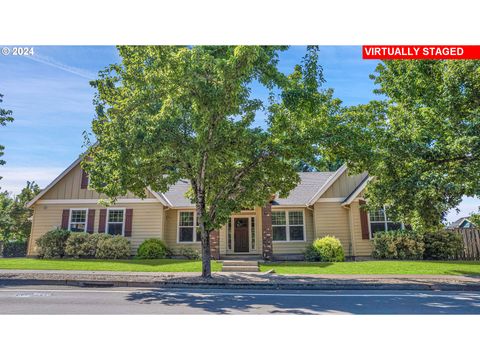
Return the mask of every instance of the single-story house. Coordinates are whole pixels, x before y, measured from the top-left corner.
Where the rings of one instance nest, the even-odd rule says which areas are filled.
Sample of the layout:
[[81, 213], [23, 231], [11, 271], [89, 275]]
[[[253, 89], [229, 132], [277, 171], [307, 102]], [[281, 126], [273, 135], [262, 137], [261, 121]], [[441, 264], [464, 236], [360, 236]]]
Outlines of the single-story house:
[[460, 229], [475, 228], [475, 225], [467, 218], [469, 217], [461, 217], [447, 226], [447, 229]]
[[[300, 172], [301, 183], [285, 198], [277, 197], [262, 207], [252, 208], [233, 215], [227, 224], [211, 234], [212, 256], [217, 259], [241, 255], [251, 255], [268, 259], [300, 258], [307, 245], [317, 238], [331, 234], [340, 240], [348, 257], [370, 256], [372, 250], [371, 239], [374, 232], [397, 228], [398, 224], [388, 221], [384, 209], [369, 214], [360, 206], [364, 203], [363, 192], [369, 180], [367, 173], [351, 175], [345, 165], [334, 172]], [[165, 193], [157, 193], [147, 187], [144, 200], [131, 194], [118, 199], [114, 206], [108, 207], [99, 204], [98, 200], [107, 197], [88, 188], [88, 175], [80, 168], [81, 157], [74, 162], [27, 205], [33, 209], [32, 228], [28, 246], [28, 256], [37, 255], [36, 240], [43, 234], [56, 227], [77, 231], [119, 234], [131, 240], [133, 251], [147, 238], [155, 237], [162, 239], [174, 252], [183, 247], [191, 247], [200, 250], [200, 240], [195, 232], [196, 221], [195, 206], [184, 196], [190, 185], [187, 181], [179, 181]]]

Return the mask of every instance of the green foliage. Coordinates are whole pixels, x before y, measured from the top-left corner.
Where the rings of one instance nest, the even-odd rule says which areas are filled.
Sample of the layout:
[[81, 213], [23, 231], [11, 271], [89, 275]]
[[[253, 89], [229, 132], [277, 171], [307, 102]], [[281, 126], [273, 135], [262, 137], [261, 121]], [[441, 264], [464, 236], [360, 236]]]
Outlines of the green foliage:
[[12, 196], [7, 192], [0, 192], [0, 240], [21, 240], [26, 241], [29, 237], [31, 229], [31, 221], [30, 219], [33, 213], [31, 209], [26, 208], [26, 204], [41, 191], [39, 187], [35, 182], [27, 182], [27, 184], [18, 195]]
[[350, 169], [358, 171], [367, 171], [376, 179], [369, 184], [366, 195], [372, 207], [389, 205], [389, 215], [395, 220], [402, 220], [421, 230], [438, 228], [447, 211], [459, 204], [463, 195], [473, 196], [480, 195], [480, 101], [480, 61], [423, 61], [387, 61], [379, 64], [372, 78], [378, 87], [375, 92], [383, 96], [384, 100], [371, 102], [365, 105], [353, 106], [345, 110], [340, 120], [324, 127], [323, 133], [337, 133], [332, 141], [337, 141], [339, 155], [348, 162]]
[[[27, 241], [17, 240], [15, 241], [7, 241], [3, 243], [3, 257], [7, 258], [12, 257], [24, 257], [26, 256], [27, 248]], [[0, 248], [1, 250], [1, 245]]]
[[120, 259], [129, 258], [131, 255], [131, 245], [128, 239], [122, 236], [111, 236], [102, 238], [98, 239], [97, 247], [95, 257], [99, 259]]
[[[95, 105], [97, 115], [91, 126], [97, 143], [93, 147], [86, 134], [86, 144], [89, 148], [82, 165], [90, 175], [90, 185], [113, 199], [130, 191], [141, 197], [145, 197], [145, 187], [150, 186], [154, 191], [165, 192], [180, 179], [186, 179], [191, 186], [189, 197], [192, 202], [196, 203], [200, 237], [203, 244], [204, 276], [210, 276], [210, 259], [209, 232], [226, 224], [232, 214], [255, 205], [264, 205], [275, 192], [285, 197], [299, 181], [295, 166], [301, 161], [315, 165], [317, 140], [313, 140], [312, 131], [321, 121], [326, 121], [337, 109], [341, 102], [332, 99], [332, 91], [319, 91], [323, 81], [322, 69], [318, 64], [318, 49], [310, 46], [301, 64], [288, 76], [278, 70], [278, 54], [287, 47], [263, 46], [120, 46], [121, 63], [108, 66], [91, 85], [96, 89]], [[252, 83], [264, 87], [269, 93], [268, 101], [252, 97]], [[255, 127], [254, 122], [259, 111], [268, 119], [266, 128]], [[314, 109], [316, 116], [312, 117], [305, 108]]]
[[181, 247], [180, 249], [175, 252], [175, 256], [177, 256], [191, 260], [198, 260], [202, 257], [201, 256], [198, 250], [195, 249], [190, 247]]
[[151, 238], [144, 240], [137, 250], [137, 257], [141, 259], [160, 259], [165, 258], [171, 253], [163, 241], [157, 238]]
[[[11, 122], [15, 119], [10, 115], [12, 115], [12, 111], [11, 110], [7, 110], [0, 108], [0, 126], [5, 126], [7, 122]], [[1, 145], [0, 146], [0, 158], [2, 157], [4, 153], [3, 151], [5, 146]], [[0, 94], [0, 105], [3, 101], [2, 99], [4, 94]], [[1, 159], [0, 160], [0, 165], [4, 165], [5, 161]], [[2, 178], [0, 175], [0, 179]]]
[[94, 257], [98, 240], [98, 236], [91, 235], [85, 232], [72, 232], [66, 242], [65, 251], [65, 255], [71, 257], [77, 258], [82, 257]]
[[320, 239], [316, 239], [312, 244], [308, 246], [304, 253], [306, 262], [307, 261], [336, 262], [340, 262], [345, 260], [344, 250], [339, 240], [332, 236], [326, 236]]
[[46, 233], [39, 238], [36, 242], [39, 257], [46, 258], [62, 258], [65, 254], [65, 246], [68, 238], [70, 234], [70, 231], [62, 229], [55, 229]]
[[430, 232], [426, 232], [423, 236], [423, 241], [425, 245], [424, 259], [433, 260], [446, 260], [455, 258], [463, 249], [464, 244], [462, 239], [460, 235], [452, 231], [440, 230], [438, 231]]
[[421, 235], [413, 231], [397, 230], [399, 231], [376, 232], [373, 241], [373, 249], [372, 256], [379, 259], [388, 259], [413, 260], [422, 259], [424, 251], [424, 246]]
[[468, 219], [476, 228], [480, 228], [480, 208], [478, 213], [472, 213]]

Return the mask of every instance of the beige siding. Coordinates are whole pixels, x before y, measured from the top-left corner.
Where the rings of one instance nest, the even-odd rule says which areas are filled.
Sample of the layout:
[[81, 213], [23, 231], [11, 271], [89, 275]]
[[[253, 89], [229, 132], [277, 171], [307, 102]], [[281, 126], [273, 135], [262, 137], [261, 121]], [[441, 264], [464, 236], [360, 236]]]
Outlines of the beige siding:
[[366, 173], [355, 175], [348, 175], [348, 170], [342, 174], [320, 198], [345, 198], [353, 192], [353, 191], [358, 185], [366, 175]]
[[370, 256], [373, 249], [372, 246], [372, 241], [369, 239], [362, 239], [362, 235], [360, 217], [360, 209], [358, 201], [354, 201], [350, 206], [352, 217], [352, 223], [354, 224], [353, 229], [353, 233], [355, 252], [355, 256]]
[[[159, 203], [118, 203], [113, 207], [118, 208], [133, 209], [132, 236], [128, 238], [132, 242], [133, 253], [137, 248], [146, 238], [153, 237], [162, 237], [163, 215], [163, 206]], [[57, 228], [61, 226], [62, 214], [63, 209], [87, 208], [95, 210], [94, 232], [98, 231], [100, 209], [105, 207], [95, 204], [49, 205], [51, 204], [36, 204], [34, 208], [33, 222], [29, 245], [28, 255], [37, 255], [35, 243], [38, 238], [47, 231]]]
[[306, 241], [290, 241], [286, 242], [274, 241], [273, 244], [273, 254], [299, 254], [303, 253], [307, 245], [312, 242], [314, 238], [313, 213], [312, 211], [306, 208], [292, 208], [284, 209], [273, 207], [271, 211], [285, 210], [300, 211], [304, 210], [304, 217], [305, 227]]
[[[100, 194], [95, 191], [87, 189], [81, 189], [82, 170], [81, 170], [80, 164], [76, 166], [58, 182], [42, 196], [42, 200], [74, 199], [96, 199], [105, 198], [105, 195]], [[129, 193], [127, 195], [120, 198], [136, 198], [135, 194]], [[154, 198], [154, 196], [148, 191], [146, 191], [147, 198]]]
[[201, 242], [189, 243], [178, 243], [178, 214], [180, 210], [173, 209], [169, 209], [165, 211], [165, 231], [164, 240], [169, 248], [173, 250], [174, 252], [178, 251], [182, 247], [187, 247], [196, 249], [201, 252]]
[[317, 202], [314, 206], [314, 215], [316, 232], [315, 237], [318, 238], [329, 235], [337, 237], [341, 242], [347, 256], [352, 255], [350, 241], [349, 210], [341, 206], [340, 202]]

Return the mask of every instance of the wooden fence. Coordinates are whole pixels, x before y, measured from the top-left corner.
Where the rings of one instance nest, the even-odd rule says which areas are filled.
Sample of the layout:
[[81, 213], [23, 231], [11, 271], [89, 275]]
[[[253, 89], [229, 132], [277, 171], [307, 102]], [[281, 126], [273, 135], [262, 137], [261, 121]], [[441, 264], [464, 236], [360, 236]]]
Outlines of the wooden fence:
[[480, 229], [469, 228], [467, 229], [459, 229], [453, 230], [458, 233], [462, 236], [464, 244], [464, 248], [463, 253], [459, 254], [458, 259], [465, 260], [480, 260]]

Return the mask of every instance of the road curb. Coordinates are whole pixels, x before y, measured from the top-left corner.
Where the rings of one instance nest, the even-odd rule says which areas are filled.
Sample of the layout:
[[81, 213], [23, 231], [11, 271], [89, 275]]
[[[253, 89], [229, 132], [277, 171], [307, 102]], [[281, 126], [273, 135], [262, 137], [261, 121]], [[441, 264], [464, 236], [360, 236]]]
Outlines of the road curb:
[[290, 283], [243, 283], [239, 282], [235, 283], [205, 283], [173, 281], [153, 281], [155, 282], [141, 281], [77, 280], [43, 279], [5, 279], [0, 279], [0, 287], [5, 286], [39, 285], [64, 286], [72, 286], [90, 288], [122, 287], [143, 288], [180, 288], [203, 289], [227, 289], [270, 290], [323, 290], [327, 291], [340, 290], [392, 290], [415, 291], [480, 291], [480, 284], [430, 283], [432, 284], [407, 283], [344, 283], [336, 281], [312, 284]]

